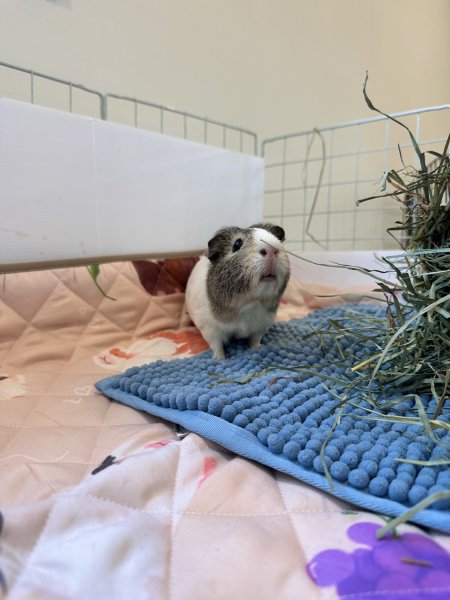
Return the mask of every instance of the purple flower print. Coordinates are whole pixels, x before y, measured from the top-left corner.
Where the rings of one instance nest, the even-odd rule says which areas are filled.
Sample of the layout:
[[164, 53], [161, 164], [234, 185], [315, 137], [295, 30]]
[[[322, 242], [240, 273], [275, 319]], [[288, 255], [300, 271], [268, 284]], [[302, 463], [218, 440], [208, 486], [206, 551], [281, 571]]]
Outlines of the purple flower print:
[[351, 525], [347, 531], [348, 538], [363, 545], [349, 553], [338, 549], [325, 550], [316, 555], [307, 566], [307, 571], [311, 579], [321, 587], [335, 586], [341, 599], [351, 595], [356, 600], [359, 594], [365, 600], [398, 600], [402, 598], [409, 600], [422, 600], [426, 598], [433, 600], [450, 600], [450, 552], [425, 535], [407, 533], [399, 537], [387, 536], [377, 541], [376, 534], [379, 524], [363, 522]]

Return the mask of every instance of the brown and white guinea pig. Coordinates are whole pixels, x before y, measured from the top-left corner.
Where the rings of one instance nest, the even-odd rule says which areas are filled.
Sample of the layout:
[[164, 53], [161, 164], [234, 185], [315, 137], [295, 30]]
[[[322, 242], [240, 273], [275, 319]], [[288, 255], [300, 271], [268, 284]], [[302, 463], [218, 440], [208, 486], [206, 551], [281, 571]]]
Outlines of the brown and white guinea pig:
[[225, 358], [224, 345], [232, 338], [248, 338], [251, 347], [259, 346], [262, 337], [274, 320], [281, 297], [286, 287], [290, 274], [289, 261], [282, 244], [285, 238], [285, 231], [279, 226], [267, 223], [262, 223], [246, 228], [231, 226], [220, 229], [208, 243], [208, 249], [195, 266], [188, 281], [186, 291], [186, 304], [189, 315], [213, 351], [214, 358], [220, 360]]

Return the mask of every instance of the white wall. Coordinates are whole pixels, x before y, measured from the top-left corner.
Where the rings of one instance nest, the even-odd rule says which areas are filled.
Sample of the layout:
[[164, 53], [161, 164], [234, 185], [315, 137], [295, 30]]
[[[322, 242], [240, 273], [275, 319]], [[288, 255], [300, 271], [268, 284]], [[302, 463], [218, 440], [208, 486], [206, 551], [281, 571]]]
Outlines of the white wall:
[[[253, 129], [263, 137], [372, 115], [363, 102], [361, 90], [366, 68], [370, 73], [370, 92], [373, 100], [389, 112], [448, 102], [450, 86], [450, 1], [444, 0], [0, 0], [0, 60], [67, 78], [107, 91], [137, 96]], [[0, 75], [0, 94], [9, 95], [2, 83]]]

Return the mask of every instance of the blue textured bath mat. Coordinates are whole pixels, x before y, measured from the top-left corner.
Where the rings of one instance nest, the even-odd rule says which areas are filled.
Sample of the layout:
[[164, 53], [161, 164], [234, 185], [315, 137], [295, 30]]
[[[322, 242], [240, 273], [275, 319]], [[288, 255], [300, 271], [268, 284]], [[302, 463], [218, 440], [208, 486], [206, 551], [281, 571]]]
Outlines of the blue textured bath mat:
[[[363, 508], [395, 517], [435, 492], [450, 489], [450, 465], [420, 466], [395, 460], [401, 458], [423, 461], [441, 460], [450, 456], [450, 431], [437, 429], [435, 442], [426, 434], [422, 425], [374, 420], [373, 407], [354, 394], [342, 409], [340, 421], [336, 423], [339, 383], [350, 372], [341, 355], [342, 347], [352, 351], [356, 362], [374, 354], [364, 343], [355, 344], [355, 338], [343, 335], [338, 345], [332, 335], [310, 335], [312, 331], [326, 330], [331, 320], [345, 323], [350, 311], [364, 312], [369, 328], [372, 318], [382, 317], [384, 308], [346, 305], [314, 311], [307, 317], [273, 325], [259, 349], [250, 349], [240, 342], [227, 348], [227, 360], [219, 362], [212, 359], [209, 351], [191, 358], [154, 362], [102, 380], [95, 386], [110, 398], [176, 423], [211, 440], [236, 453], [288, 474]], [[450, 533], [450, 501], [442, 500], [411, 518], [417, 523]], [[412, 401], [405, 400], [389, 411], [389, 415], [416, 416]], [[436, 402], [431, 398], [422, 398], [425, 410], [431, 416]], [[333, 481], [332, 489], [325, 475], [325, 463]], [[290, 366], [302, 367], [298, 374], [285, 369]], [[444, 412], [449, 413], [448, 400]]]

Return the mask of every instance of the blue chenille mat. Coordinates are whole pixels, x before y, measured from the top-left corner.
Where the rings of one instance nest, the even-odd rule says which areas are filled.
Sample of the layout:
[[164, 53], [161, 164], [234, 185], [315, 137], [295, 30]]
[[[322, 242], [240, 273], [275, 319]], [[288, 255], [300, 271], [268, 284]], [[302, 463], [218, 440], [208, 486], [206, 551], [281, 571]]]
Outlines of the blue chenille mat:
[[[266, 335], [261, 348], [251, 349], [239, 342], [228, 347], [226, 361], [214, 361], [209, 351], [191, 358], [154, 362], [102, 380], [95, 386], [110, 398], [178, 424], [209, 439], [238, 454], [290, 475], [363, 508], [390, 516], [397, 516], [434, 492], [450, 489], [450, 465], [424, 466], [398, 462], [397, 458], [431, 461], [450, 457], [450, 431], [435, 430], [436, 442], [427, 435], [422, 426], [366, 419], [373, 407], [361, 398], [361, 390], [353, 391], [341, 414], [340, 421], [336, 423], [337, 394], [344, 392], [338, 383], [347, 375], [352, 377], [348, 367], [376, 352], [366, 344], [344, 335], [336, 342], [335, 337], [327, 334], [310, 335], [312, 331], [327, 330], [331, 321], [345, 323], [350, 311], [362, 312], [368, 329], [374, 326], [373, 318], [380, 317], [383, 322], [384, 307], [345, 305], [318, 310], [303, 318], [275, 324]], [[441, 500], [412, 518], [417, 523], [450, 533], [450, 501]], [[406, 400], [389, 411], [390, 415], [417, 416], [412, 401]], [[435, 400], [423, 397], [422, 402], [430, 417], [435, 409]], [[341, 352], [343, 348], [355, 355], [354, 360], [343, 365]], [[325, 463], [334, 482], [332, 488], [325, 474]], [[294, 373], [285, 369], [290, 366], [300, 367], [302, 372]], [[269, 365], [278, 367], [260, 374]], [[448, 399], [444, 410], [449, 414], [450, 403]], [[322, 456], [321, 449], [328, 436]], [[365, 323], [359, 333], [364, 334]]]

